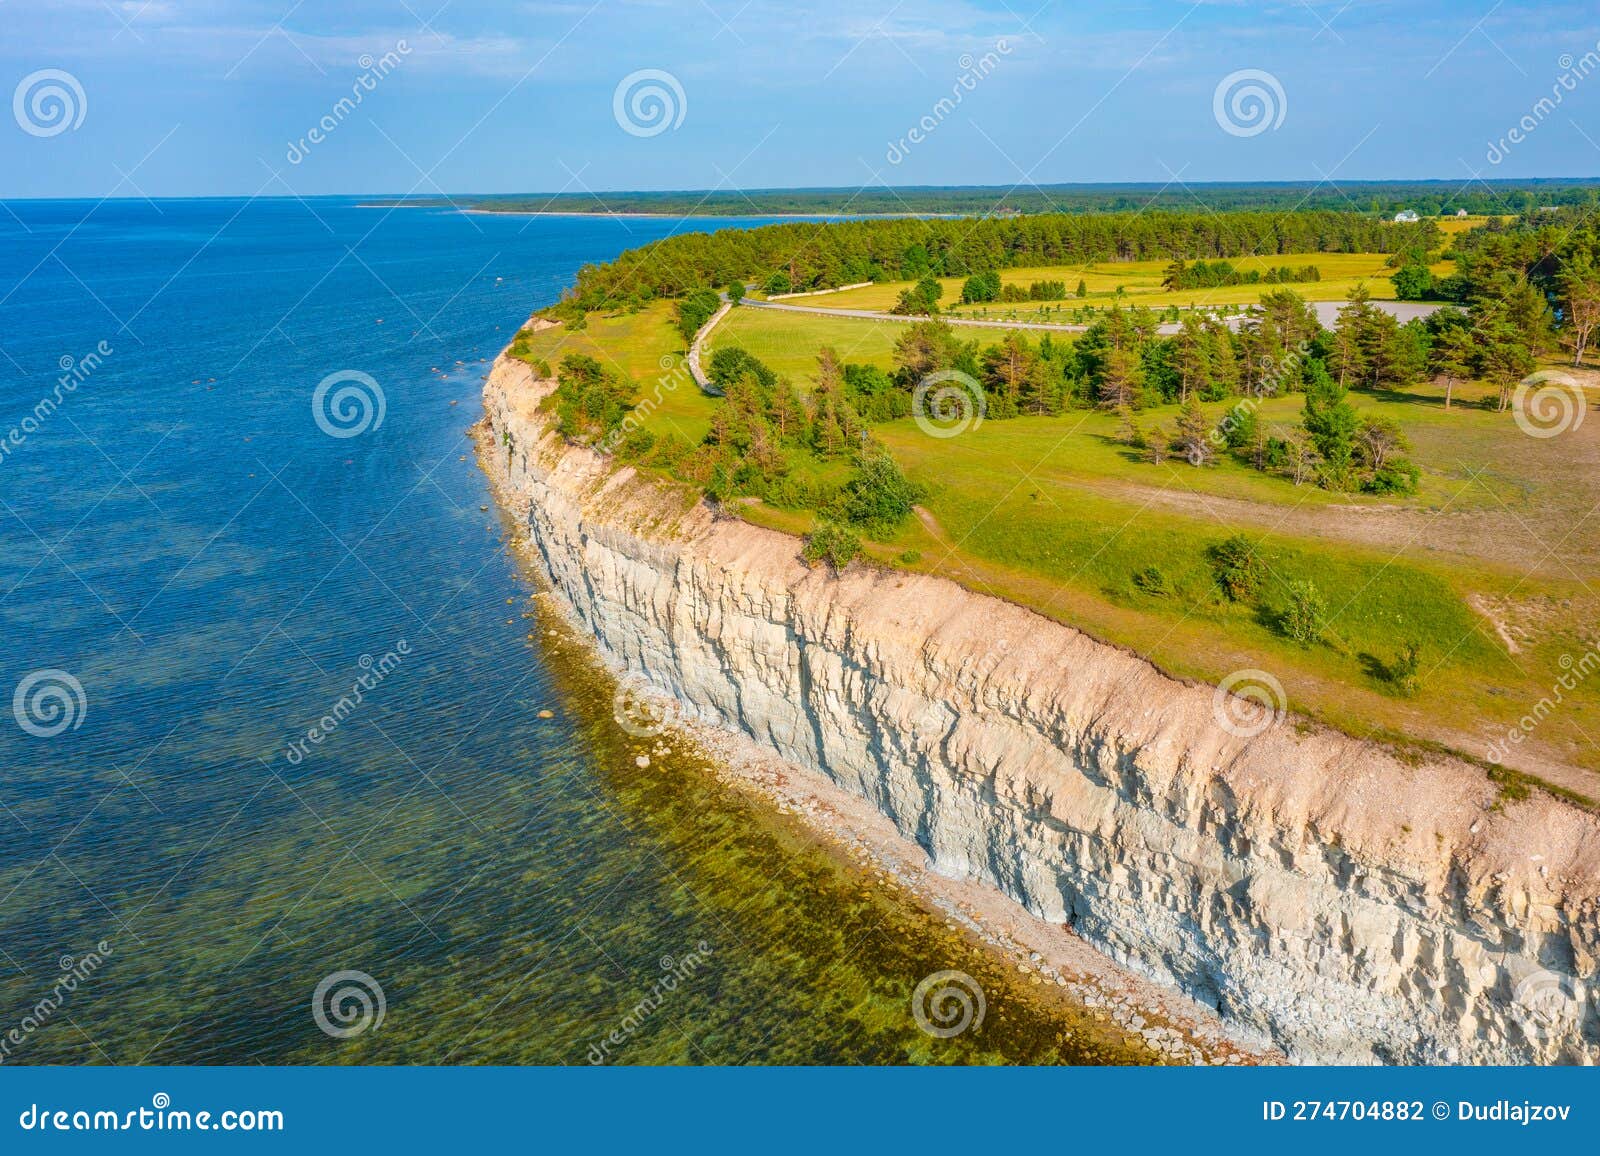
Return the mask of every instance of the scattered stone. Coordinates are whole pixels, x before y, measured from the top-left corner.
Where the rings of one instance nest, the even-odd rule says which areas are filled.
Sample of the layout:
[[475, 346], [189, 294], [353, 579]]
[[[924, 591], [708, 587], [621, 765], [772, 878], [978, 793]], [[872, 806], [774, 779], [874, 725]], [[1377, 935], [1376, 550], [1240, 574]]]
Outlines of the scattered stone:
[[651, 761], [649, 755], [639, 755], [635, 760], [636, 766], [642, 769], [650, 766]]
[[541, 719], [549, 719], [554, 717], [554, 712], [548, 709], [543, 709], [538, 712], [537, 717]]

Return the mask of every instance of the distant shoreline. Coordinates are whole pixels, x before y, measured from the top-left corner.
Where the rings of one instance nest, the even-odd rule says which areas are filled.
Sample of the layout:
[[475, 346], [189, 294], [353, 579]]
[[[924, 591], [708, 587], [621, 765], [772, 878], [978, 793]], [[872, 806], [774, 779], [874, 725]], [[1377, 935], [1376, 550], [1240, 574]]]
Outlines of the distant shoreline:
[[441, 204], [413, 204], [401, 202], [383, 203], [359, 203], [355, 208], [372, 209], [417, 208], [450, 209], [465, 214], [547, 217], [674, 219], [792, 219], [815, 220], [850, 219], [900, 219], [957, 218], [974, 214], [927, 212], [863, 213], [829, 213], [765, 212], [753, 211], [738, 214], [720, 213], [620, 211], [590, 210], [537, 210], [472, 207], [464, 208]]
[[898, 213], [818, 213], [752, 212], [738, 214], [584, 210], [528, 210], [481, 208], [475, 207], [457, 210], [467, 214], [527, 216], [671, 219], [730, 219], [759, 218], [821, 220], [844, 219], [896, 219], [957, 218], [971, 214], [902, 212]]

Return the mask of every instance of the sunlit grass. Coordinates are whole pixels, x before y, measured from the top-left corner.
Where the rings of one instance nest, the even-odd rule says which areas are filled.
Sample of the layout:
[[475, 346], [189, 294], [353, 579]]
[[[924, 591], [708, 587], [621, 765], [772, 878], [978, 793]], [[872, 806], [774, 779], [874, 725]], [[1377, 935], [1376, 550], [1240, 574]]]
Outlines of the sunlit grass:
[[[1049, 304], [1065, 310], [1091, 305], [1101, 308], [1114, 303], [1147, 305], [1156, 308], [1254, 304], [1271, 286], [1253, 285], [1174, 291], [1161, 287], [1168, 261], [1158, 260], [1133, 262], [1091, 262], [1074, 265], [1002, 269], [1002, 283], [1027, 287], [1031, 282], [1046, 280], [1065, 281], [1069, 299]], [[1345, 300], [1360, 283], [1377, 299], [1395, 297], [1387, 254], [1302, 253], [1231, 258], [1232, 265], [1243, 271], [1316, 265], [1323, 276], [1321, 280], [1288, 285], [1309, 300]], [[889, 310], [910, 282], [885, 282], [862, 288], [801, 298], [798, 303], [826, 308]], [[1028, 311], [1029, 303], [1013, 305], [959, 306], [964, 277], [941, 278], [943, 307], [958, 307], [967, 315], [997, 314], [1004, 309]], [[1434, 266], [1435, 275], [1446, 275], [1453, 270], [1453, 262], [1442, 262]], [[1074, 295], [1080, 279], [1085, 285], [1087, 296], [1080, 299]]]

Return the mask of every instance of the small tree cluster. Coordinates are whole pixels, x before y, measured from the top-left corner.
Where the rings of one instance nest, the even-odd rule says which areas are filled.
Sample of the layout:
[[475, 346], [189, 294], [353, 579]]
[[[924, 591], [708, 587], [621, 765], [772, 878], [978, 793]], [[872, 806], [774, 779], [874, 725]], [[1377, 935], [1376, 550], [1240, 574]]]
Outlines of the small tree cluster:
[[719, 296], [714, 289], [704, 288], [693, 291], [675, 303], [677, 326], [686, 343], [692, 342], [696, 334], [717, 311], [721, 304]]
[[898, 315], [916, 315], [929, 316], [936, 315], [939, 311], [938, 303], [943, 293], [943, 287], [937, 279], [930, 275], [921, 278], [913, 287], [903, 290], [891, 312]]
[[558, 432], [564, 437], [592, 442], [603, 440], [621, 424], [637, 395], [637, 385], [631, 380], [603, 365], [592, 356], [568, 353], [560, 363], [557, 387], [546, 403], [556, 410]]

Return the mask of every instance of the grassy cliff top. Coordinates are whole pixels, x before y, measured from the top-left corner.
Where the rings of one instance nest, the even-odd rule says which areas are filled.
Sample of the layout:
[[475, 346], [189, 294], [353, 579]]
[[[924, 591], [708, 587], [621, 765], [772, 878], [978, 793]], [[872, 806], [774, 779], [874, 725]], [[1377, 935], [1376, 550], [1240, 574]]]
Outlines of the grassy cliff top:
[[[1477, 757], [1551, 692], [1552, 684], [1590, 651], [1600, 606], [1585, 577], [1600, 571], [1600, 420], [1549, 440], [1530, 438], [1493, 406], [1494, 390], [1471, 381], [1458, 385], [1448, 412], [1438, 385], [1351, 394], [1362, 416], [1394, 418], [1407, 433], [1422, 478], [1414, 496], [1335, 493], [1254, 470], [1226, 456], [1202, 469], [1180, 459], [1152, 465], [1121, 442], [1115, 415], [1094, 409], [984, 423], [954, 438], [931, 438], [909, 417], [872, 426], [872, 433], [927, 495], [894, 537], [867, 547], [881, 564], [941, 574], [1132, 648], [1174, 674], [1215, 682], [1246, 667], [1274, 671], [1295, 707], [1358, 735], [1409, 736], [1445, 744]], [[580, 332], [561, 326], [520, 335], [515, 355], [556, 366], [566, 353], [587, 353], [639, 381], [644, 425], [698, 443], [721, 401], [702, 394], [678, 367], [686, 347], [666, 302], [636, 312], [591, 316]], [[895, 341], [910, 323], [746, 309], [736, 309], [713, 333], [711, 348], [739, 345], [805, 389], [813, 378], [818, 348], [832, 345], [844, 361], [891, 368]], [[1208, 557], [1210, 547], [1238, 532], [1256, 541], [1272, 587], [1313, 580], [1329, 604], [1328, 642], [1307, 648], [1288, 640], [1260, 610], [1219, 597]], [[1581, 794], [1599, 797], [1600, 682], [1599, 678], [1562, 693], [1569, 708], [1551, 714], [1505, 762]], [[802, 535], [814, 526], [814, 514], [744, 498], [735, 509], [752, 521]], [[1411, 698], [1396, 694], [1386, 672], [1408, 639], [1422, 643], [1421, 689]], [[1263, 400], [1261, 420], [1294, 424], [1304, 398], [1294, 395]], [[1003, 330], [966, 329], [960, 335], [988, 347], [1004, 338]], [[1178, 407], [1155, 405], [1140, 413], [1148, 422], [1174, 422]], [[1237, 399], [1204, 406], [1218, 421]]]

